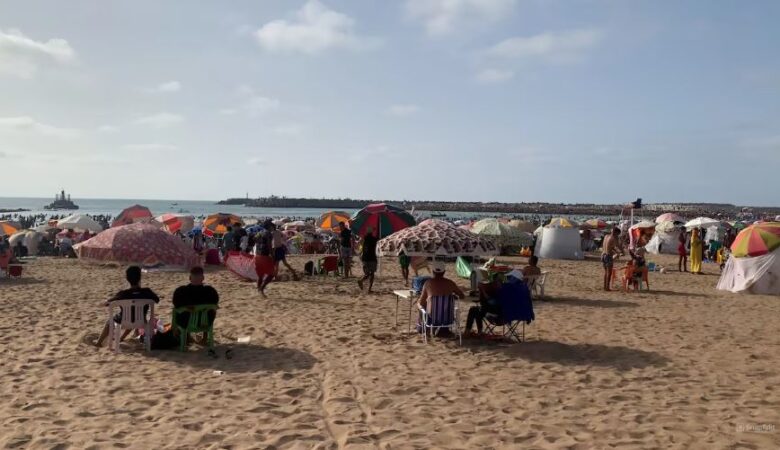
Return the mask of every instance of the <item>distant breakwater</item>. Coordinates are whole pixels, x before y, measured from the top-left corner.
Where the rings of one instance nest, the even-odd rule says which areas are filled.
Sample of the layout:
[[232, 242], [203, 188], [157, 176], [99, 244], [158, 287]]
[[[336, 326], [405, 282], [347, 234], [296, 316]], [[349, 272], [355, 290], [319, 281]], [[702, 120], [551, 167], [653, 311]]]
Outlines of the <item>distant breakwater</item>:
[[[231, 198], [217, 203], [221, 205], [241, 205], [250, 207], [293, 208], [359, 209], [371, 203], [387, 203], [399, 206], [409, 210], [413, 209], [436, 212], [461, 212], [541, 215], [615, 216], [629, 212], [629, 208], [623, 205], [528, 203], [470, 202], [416, 201], [403, 201], [352, 199], [323, 199], [272, 197], [254, 199], [244, 198]], [[742, 208], [728, 204], [666, 204], [660, 205], [648, 204], [641, 212], [646, 215], [650, 211], [657, 211], [659, 215], [664, 212], [675, 212], [684, 217], [690, 218], [702, 216], [710, 216], [735, 217], [742, 212]], [[780, 208], [753, 208], [753, 214], [780, 214]]]

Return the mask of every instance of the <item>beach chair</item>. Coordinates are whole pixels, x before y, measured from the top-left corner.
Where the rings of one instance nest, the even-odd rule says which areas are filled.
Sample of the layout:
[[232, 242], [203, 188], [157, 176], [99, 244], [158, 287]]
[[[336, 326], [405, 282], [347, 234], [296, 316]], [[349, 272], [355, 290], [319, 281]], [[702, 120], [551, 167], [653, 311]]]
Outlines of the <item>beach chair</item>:
[[[616, 281], [619, 280], [620, 286], [624, 292], [628, 292], [629, 285], [633, 283], [634, 277], [634, 272], [635, 268], [633, 264], [629, 264], [621, 268], [613, 269], [613, 288]], [[642, 269], [642, 276], [638, 283], [635, 286], [635, 290], [642, 290], [642, 283], [646, 284], [645, 287], [649, 292], [649, 274], [648, 267], [645, 265]], [[620, 273], [621, 277], [617, 277]]]
[[524, 281], [525, 280], [531, 293], [532, 297], [542, 300], [544, 299], [546, 279], [550, 271], [544, 271], [538, 275], [531, 275], [524, 277]]
[[420, 316], [420, 331], [422, 332], [424, 344], [429, 340], [427, 336], [429, 330], [432, 338], [443, 328], [446, 328], [458, 335], [459, 345], [462, 345], [462, 338], [459, 320], [458, 296], [452, 296], [437, 296], [428, 298], [426, 309], [418, 305]]
[[[120, 354], [120, 345], [122, 330], [133, 330], [144, 329], [144, 347], [147, 352], [151, 350], [152, 323], [151, 319], [154, 314], [154, 308], [155, 304], [154, 300], [148, 299], [125, 299], [123, 300], [116, 300], [109, 302], [107, 309], [109, 324], [108, 344], [110, 350], [113, 342], [114, 351]], [[121, 312], [121, 323], [117, 324], [114, 320], [114, 311], [118, 308]]]
[[[531, 292], [526, 283], [519, 281], [510, 281], [502, 285], [498, 293], [497, 298], [500, 310], [500, 314], [487, 313], [485, 317], [486, 333], [489, 335], [497, 335], [510, 340], [515, 340], [522, 343], [525, 339], [525, 325], [530, 323], [536, 318], [533, 309]], [[502, 328], [502, 334], [495, 333], [498, 327]], [[520, 332], [517, 328], [521, 328]]]
[[[180, 341], [180, 351], [185, 351], [187, 347], [187, 343], [189, 334], [203, 332], [207, 333], [208, 337], [208, 348], [212, 350], [214, 346], [213, 335], [213, 321], [209, 320], [209, 313], [213, 311], [214, 315], [219, 306], [210, 304], [208, 305], [200, 305], [179, 307], [174, 309], [172, 315], [172, 326], [178, 330]], [[183, 313], [189, 314], [188, 322], [186, 327], [180, 326], [177, 320], [177, 316]]]
[[322, 275], [327, 275], [334, 272], [337, 277], [339, 274], [339, 257], [336, 255], [330, 255], [322, 257], [318, 261], [318, 273]]

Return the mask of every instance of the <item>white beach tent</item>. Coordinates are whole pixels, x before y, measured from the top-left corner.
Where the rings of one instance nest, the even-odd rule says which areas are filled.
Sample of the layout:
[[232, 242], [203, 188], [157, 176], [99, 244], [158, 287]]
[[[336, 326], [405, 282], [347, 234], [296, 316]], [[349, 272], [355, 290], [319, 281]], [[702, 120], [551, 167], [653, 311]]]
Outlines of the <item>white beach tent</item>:
[[724, 268], [716, 289], [740, 293], [780, 295], [780, 247], [767, 254], [753, 257], [729, 258]]
[[679, 245], [679, 235], [682, 230], [682, 226], [676, 226], [674, 222], [669, 221], [667, 222], [659, 223], [653, 236], [645, 247], [648, 252], [652, 254], [677, 254], [677, 250]]
[[580, 260], [584, 259], [584, 254], [581, 248], [581, 241], [579, 229], [575, 227], [557, 227], [548, 225], [543, 228], [542, 232], [539, 236], [536, 246], [535, 254], [541, 258], [554, 259]]

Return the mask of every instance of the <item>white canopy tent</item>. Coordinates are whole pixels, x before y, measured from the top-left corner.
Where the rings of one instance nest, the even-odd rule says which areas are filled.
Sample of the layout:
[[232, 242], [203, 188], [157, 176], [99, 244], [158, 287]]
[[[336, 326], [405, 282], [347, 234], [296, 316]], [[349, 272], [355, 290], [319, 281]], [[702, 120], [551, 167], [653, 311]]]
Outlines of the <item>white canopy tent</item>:
[[581, 247], [581, 240], [579, 230], [575, 228], [551, 227], [546, 225], [539, 236], [534, 254], [541, 258], [554, 259], [579, 260], [584, 259], [584, 254]]
[[780, 295], [780, 247], [767, 254], [753, 257], [731, 258], [727, 261], [717, 285], [717, 289], [740, 293]]

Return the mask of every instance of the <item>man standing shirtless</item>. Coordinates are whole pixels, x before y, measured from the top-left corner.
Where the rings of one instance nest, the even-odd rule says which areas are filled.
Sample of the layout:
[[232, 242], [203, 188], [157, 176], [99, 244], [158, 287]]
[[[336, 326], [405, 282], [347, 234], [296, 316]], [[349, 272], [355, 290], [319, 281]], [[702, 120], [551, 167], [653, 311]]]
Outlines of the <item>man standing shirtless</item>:
[[611, 291], [610, 285], [611, 287], [614, 261], [614, 256], [624, 253], [619, 239], [620, 231], [616, 226], [610, 234], [605, 237], [603, 243], [603, 247], [601, 259], [604, 269], [604, 291]]

